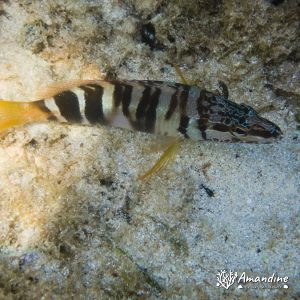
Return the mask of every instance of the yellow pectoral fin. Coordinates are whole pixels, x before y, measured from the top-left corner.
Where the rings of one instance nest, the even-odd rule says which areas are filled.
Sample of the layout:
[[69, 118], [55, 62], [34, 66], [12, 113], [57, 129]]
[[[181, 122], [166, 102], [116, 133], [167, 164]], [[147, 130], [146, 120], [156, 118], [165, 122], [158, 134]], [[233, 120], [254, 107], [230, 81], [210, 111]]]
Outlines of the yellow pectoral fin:
[[181, 70], [178, 65], [174, 64], [173, 65], [177, 74], [181, 80], [182, 85], [183, 84], [190, 85], [190, 84], [185, 78], [182, 71]]
[[137, 178], [140, 180], [143, 180], [158, 172], [160, 170], [164, 168], [174, 160], [176, 156], [180, 149], [180, 147], [183, 141], [183, 139], [179, 138], [181, 139], [177, 139], [171, 143], [161, 156], [158, 161], [154, 164], [154, 166], [147, 171], [147, 172]]
[[176, 139], [176, 138], [168, 136], [161, 136], [159, 135], [154, 137], [153, 143], [152, 141], [149, 147], [148, 145], [146, 146], [145, 144], [145, 149], [142, 150], [146, 152], [144, 153], [152, 153], [163, 152], [172, 144], [173, 144]]

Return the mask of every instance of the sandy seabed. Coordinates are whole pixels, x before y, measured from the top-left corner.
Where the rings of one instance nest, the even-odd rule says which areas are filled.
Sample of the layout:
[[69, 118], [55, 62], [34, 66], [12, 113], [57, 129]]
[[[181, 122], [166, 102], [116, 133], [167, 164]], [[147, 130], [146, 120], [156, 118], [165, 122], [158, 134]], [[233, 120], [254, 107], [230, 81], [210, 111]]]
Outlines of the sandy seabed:
[[[65, 80], [110, 78], [179, 81], [171, 64], [179, 65], [189, 81], [212, 91], [217, 90], [219, 79], [227, 84], [231, 100], [258, 108], [269, 107], [264, 116], [280, 126], [285, 136], [277, 144], [261, 145], [186, 142], [173, 164], [146, 182], [137, 181], [137, 177], [152, 165], [160, 154], [148, 151], [157, 140], [154, 136], [112, 128], [49, 123], [28, 125], [10, 130], [0, 141], [0, 299], [149, 299], [252, 299], [296, 299], [299, 295], [299, 129], [300, 70], [299, 61], [299, 1], [239, 1], [137, 1], [133, 0], [75, 1], [8, 1], [0, 1], [0, 98], [17, 100], [32, 99], [37, 91], [51, 83]], [[223, 270], [252, 277], [288, 276], [287, 287], [259, 288], [252, 283], [242, 287], [236, 282], [227, 289], [218, 284], [217, 275]]]

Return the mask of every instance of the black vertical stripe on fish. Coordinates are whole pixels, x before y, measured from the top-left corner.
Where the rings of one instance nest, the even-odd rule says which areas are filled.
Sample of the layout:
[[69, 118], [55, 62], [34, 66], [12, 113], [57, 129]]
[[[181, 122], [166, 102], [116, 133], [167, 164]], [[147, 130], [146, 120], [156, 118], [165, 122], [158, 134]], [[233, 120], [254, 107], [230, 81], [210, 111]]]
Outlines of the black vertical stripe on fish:
[[161, 92], [161, 90], [160, 88], [156, 88], [156, 89], [152, 95], [151, 95], [147, 110], [145, 113], [145, 131], [150, 133], [153, 132], [154, 132], [156, 119], [156, 110], [158, 105]]
[[125, 85], [122, 89], [120, 96], [122, 103], [122, 111], [124, 115], [129, 119], [131, 123], [131, 118], [129, 108], [131, 100], [132, 91], [133, 87], [130, 85]]
[[202, 130], [201, 133], [203, 139], [206, 140], [207, 140], [207, 135], [205, 130]]
[[207, 140], [206, 130], [207, 128], [207, 119], [199, 119], [198, 122], [198, 129], [200, 130], [202, 138], [204, 139], [202, 140]]
[[224, 132], [229, 132], [229, 126], [227, 126], [223, 124], [216, 124], [212, 126], [213, 129], [217, 131]]
[[165, 115], [165, 120], [169, 120], [172, 116], [176, 109], [178, 102], [178, 89], [176, 89], [175, 93], [172, 95], [169, 106], [168, 110]]
[[179, 97], [180, 101], [179, 105], [181, 114], [187, 115], [186, 114], [186, 109], [189, 93], [189, 91], [190, 87], [188, 86], [184, 86], [184, 88], [181, 92]]
[[189, 138], [188, 134], [187, 133], [187, 129], [189, 125], [189, 121], [190, 119], [189, 117], [185, 115], [181, 115], [179, 126], [177, 130], [182, 134], [183, 134], [185, 138]]
[[104, 117], [102, 101], [103, 93], [103, 87], [93, 84], [89, 84], [91, 85], [81, 86], [79, 87], [84, 91], [85, 103], [85, 115], [88, 121], [92, 124], [98, 123], [102, 124], [106, 124], [105, 115]]
[[115, 87], [114, 85], [113, 100], [113, 106], [114, 108], [118, 108], [122, 102], [122, 97], [123, 89], [124, 87], [118, 83], [115, 83], [114, 81]]
[[[206, 91], [201, 89], [199, 97], [197, 100], [197, 111], [200, 118], [204, 118], [206, 119], [208, 118], [208, 114], [210, 109], [211, 103], [210, 99], [207, 98]], [[201, 131], [200, 127], [199, 128]]]
[[82, 116], [81, 116], [79, 104], [78, 99], [76, 94], [71, 91], [66, 91], [56, 95], [53, 97], [55, 101], [55, 102], [59, 109], [61, 114], [67, 121], [72, 122], [81, 122], [82, 120]]
[[137, 107], [136, 112], [136, 118], [137, 122], [138, 122], [145, 117], [145, 113], [149, 104], [150, 100], [151, 92], [151, 88], [149, 87], [145, 87], [145, 88], [142, 95], [141, 99]]

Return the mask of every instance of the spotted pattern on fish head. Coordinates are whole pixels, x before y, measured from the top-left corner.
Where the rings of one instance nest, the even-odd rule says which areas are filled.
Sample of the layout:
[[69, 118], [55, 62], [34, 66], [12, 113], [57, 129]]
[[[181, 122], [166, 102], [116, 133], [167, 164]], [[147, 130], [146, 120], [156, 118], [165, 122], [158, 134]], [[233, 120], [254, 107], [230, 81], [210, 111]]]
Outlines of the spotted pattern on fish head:
[[211, 140], [237, 142], [239, 141], [251, 143], [269, 143], [278, 138], [282, 135], [280, 128], [268, 120], [259, 116], [255, 110], [249, 106], [242, 104], [238, 104], [226, 99], [222, 96], [202, 90], [197, 101], [198, 119], [198, 127], [202, 135], [203, 139]]

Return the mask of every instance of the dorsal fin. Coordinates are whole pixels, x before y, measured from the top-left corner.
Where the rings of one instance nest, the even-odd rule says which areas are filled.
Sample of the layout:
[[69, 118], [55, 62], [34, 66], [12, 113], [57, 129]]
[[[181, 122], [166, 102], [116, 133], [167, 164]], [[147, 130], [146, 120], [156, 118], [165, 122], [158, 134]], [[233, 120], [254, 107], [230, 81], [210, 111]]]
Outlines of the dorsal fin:
[[56, 95], [65, 91], [70, 90], [74, 88], [82, 85], [93, 84], [97, 84], [101, 85], [102, 80], [72, 80], [70, 81], [60, 82], [52, 84], [47, 87], [42, 89], [36, 93], [36, 100], [38, 100], [50, 98]]

